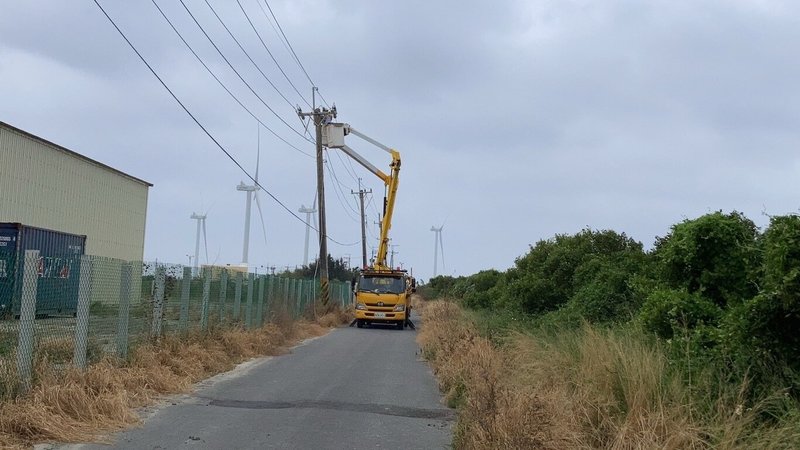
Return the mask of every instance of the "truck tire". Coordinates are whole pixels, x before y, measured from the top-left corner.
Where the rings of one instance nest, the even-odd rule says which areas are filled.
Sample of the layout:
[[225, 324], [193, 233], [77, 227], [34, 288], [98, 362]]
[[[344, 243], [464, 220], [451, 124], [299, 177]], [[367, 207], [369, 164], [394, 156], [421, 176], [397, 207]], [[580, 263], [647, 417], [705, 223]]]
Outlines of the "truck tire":
[[402, 330], [404, 329], [405, 321], [403, 320], [404, 321], [399, 321], [396, 323], [396, 327], [398, 330]]
[[356, 324], [357, 328], [363, 328], [364, 325], [362, 320], [358, 319], [360, 320], [357, 320]]

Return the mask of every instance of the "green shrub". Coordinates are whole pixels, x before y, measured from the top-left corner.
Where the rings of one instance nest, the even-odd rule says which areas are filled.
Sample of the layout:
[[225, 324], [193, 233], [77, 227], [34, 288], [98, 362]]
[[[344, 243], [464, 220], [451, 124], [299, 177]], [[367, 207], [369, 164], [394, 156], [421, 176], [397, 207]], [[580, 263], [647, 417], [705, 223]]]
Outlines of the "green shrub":
[[800, 371], [800, 216], [773, 216], [769, 227], [763, 235], [763, 274], [762, 293], [729, 312], [724, 321], [723, 334], [729, 355], [742, 366], [765, 367], [784, 365], [795, 371]]
[[721, 307], [729, 303], [736, 304], [757, 294], [757, 285], [755, 278], [758, 271], [759, 257], [756, 241], [758, 234], [755, 224], [740, 213], [734, 212], [726, 215], [721, 212], [716, 212], [691, 220], [686, 220], [673, 226], [666, 237], [657, 239], [655, 254], [661, 265], [661, 277], [674, 288], [684, 289], [692, 293], [699, 293], [712, 300]]
[[[525, 255], [517, 259], [514, 268], [508, 271], [501, 304], [531, 314], [540, 314], [557, 309], [567, 303], [581, 287], [576, 281], [576, 274], [581, 273], [581, 267], [599, 258], [604, 260], [620, 262], [630, 259], [644, 261], [642, 245], [624, 234], [608, 230], [597, 230], [585, 229], [574, 235], [556, 235], [553, 239], [540, 241]], [[615, 289], [607, 287], [598, 287], [610, 291]], [[627, 270], [628, 264], [623, 264]]]
[[644, 260], [643, 254], [634, 254], [620, 255], [614, 258], [596, 257], [584, 263], [577, 269], [574, 279], [576, 291], [570, 301], [570, 305], [574, 311], [590, 322], [604, 322], [624, 320], [630, 319], [641, 305], [641, 299], [634, 290], [635, 286], [631, 282], [642, 267], [640, 263]]
[[659, 289], [653, 292], [644, 303], [639, 315], [645, 329], [654, 333], [663, 339], [672, 339], [685, 333], [685, 330], [690, 330], [706, 325], [717, 325], [722, 315], [722, 309], [713, 302], [697, 293], [690, 293], [684, 290]]

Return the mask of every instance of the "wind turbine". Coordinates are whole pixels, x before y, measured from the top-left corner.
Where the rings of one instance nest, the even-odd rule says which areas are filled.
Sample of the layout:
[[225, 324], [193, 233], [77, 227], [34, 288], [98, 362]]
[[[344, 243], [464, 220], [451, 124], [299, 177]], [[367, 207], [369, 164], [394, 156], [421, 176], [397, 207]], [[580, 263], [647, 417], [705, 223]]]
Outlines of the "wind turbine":
[[263, 219], [263, 213], [257, 191], [261, 189], [258, 183], [260, 160], [260, 124], [259, 126], [257, 156], [257, 161], [253, 185], [247, 185], [242, 181], [235, 187], [239, 191], [247, 192], [245, 215], [242, 264], [246, 266], [248, 263], [249, 247], [251, 212], [252, 201], [254, 197], [258, 209], [265, 241], [266, 245], [266, 231]]
[[196, 277], [199, 273], [199, 255], [200, 237], [201, 227], [202, 229], [205, 250], [206, 264], [208, 263], [208, 255], [207, 238], [205, 221], [206, 221], [207, 214], [198, 214], [193, 212], [190, 218], [197, 221], [196, 241], [194, 257], [194, 265], [193, 270]]
[[438, 268], [438, 258], [439, 250], [441, 250], [442, 256], [442, 268], [444, 269], [445, 266], [442, 236], [443, 225], [439, 227], [432, 226], [430, 230], [435, 233], [434, 254], [434, 264], [433, 277], [437, 276]]
[[309, 239], [311, 224], [311, 215], [317, 212], [316, 207], [316, 202], [317, 198], [315, 196], [312, 208], [308, 208], [302, 205], [298, 212], [306, 214], [306, 230], [305, 237], [304, 256], [303, 265], [306, 266], [308, 265], [308, 257]]

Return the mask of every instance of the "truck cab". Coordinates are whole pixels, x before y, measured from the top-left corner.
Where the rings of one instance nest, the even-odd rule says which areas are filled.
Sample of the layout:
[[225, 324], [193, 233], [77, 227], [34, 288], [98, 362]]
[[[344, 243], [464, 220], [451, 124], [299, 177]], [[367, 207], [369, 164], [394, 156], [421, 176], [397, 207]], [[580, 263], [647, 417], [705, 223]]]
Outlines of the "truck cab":
[[401, 330], [405, 327], [410, 309], [409, 299], [411, 282], [406, 272], [398, 270], [373, 270], [369, 269], [361, 272], [354, 286], [356, 305], [356, 325], [360, 328], [373, 323], [388, 324], [393, 324], [396, 328]]

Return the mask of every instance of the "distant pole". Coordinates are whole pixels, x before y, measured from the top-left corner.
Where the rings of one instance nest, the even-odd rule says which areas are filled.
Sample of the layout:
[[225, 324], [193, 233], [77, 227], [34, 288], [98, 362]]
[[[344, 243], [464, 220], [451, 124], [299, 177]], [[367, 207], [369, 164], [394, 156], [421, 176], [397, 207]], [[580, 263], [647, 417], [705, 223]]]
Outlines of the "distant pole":
[[308, 117], [312, 117], [314, 122], [315, 128], [317, 182], [317, 192], [319, 219], [318, 228], [320, 248], [318, 263], [320, 278], [320, 298], [323, 305], [327, 306], [330, 299], [330, 293], [328, 271], [328, 257], [326, 223], [326, 215], [324, 189], [324, 169], [322, 133], [322, 127], [336, 117], [336, 112], [335, 105], [332, 109], [322, 108], [316, 108], [315, 103], [316, 87], [312, 87], [312, 97], [314, 100], [312, 105], [313, 111], [305, 113], [298, 109], [298, 114], [301, 118]]
[[366, 236], [366, 221], [365, 214], [364, 195], [367, 193], [372, 193], [372, 190], [365, 190], [361, 188], [361, 178], [358, 178], [359, 189], [357, 192], [351, 190], [351, 194], [358, 194], [360, 202], [361, 225], [362, 243], [362, 268], [366, 268], [367, 266]]
[[400, 253], [395, 250], [395, 247], [399, 246], [397, 244], [392, 244], [394, 245], [390, 245], [391, 250], [390, 251], [390, 267], [393, 268], [394, 268], [394, 257], [396, 253]]

